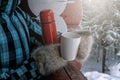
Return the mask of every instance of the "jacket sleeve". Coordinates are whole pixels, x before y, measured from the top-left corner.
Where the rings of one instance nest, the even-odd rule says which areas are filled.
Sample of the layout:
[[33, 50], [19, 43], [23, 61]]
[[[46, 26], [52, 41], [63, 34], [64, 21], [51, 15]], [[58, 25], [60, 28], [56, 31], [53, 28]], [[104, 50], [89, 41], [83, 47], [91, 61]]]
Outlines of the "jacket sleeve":
[[43, 45], [43, 35], [42, 37], [43, 33], [42, 35], [43, 31], [42, 33], [42, 27], [38, 20], [36, 20], [32, 18], [26, 13], [19, 8], [17, 9], [19, 10], [26, 21], [28, 26], [30, 35], [30, 39], [31, 43], [35, 44], [35, 45], [39, 46]]
[[[29, 58], [28, 60], [24, 61], [23, 65], [22, 65], [15, 70], [13, 72], [11, 75], [11, 77], [17, 80], [23, 77], [21, 76], [24, 76], [24, 79], [28, 80], [26, 79], [30, 79], [37, 80], [35, 79], [41, 77], [41, 75], [38, 71], [36, 64], [37, 63], [33, 60], [35, 59]], [[42, 44], [42, 27], [37, 22], [32, 20], [30, 16], [20, 9], [23, 16], [27, 23], [29, 29], [30, 37], [30, 41], [33, 45], [34, 44], [38, 46], [41, 46]]]
[[43, 39], [42, 28], [41, 24], [37, 21], [32, 19], [28, 16], [27, 17], [28, 23], [30, 34], [30, 39], [31, 43], [35, 44], [35, 45], [39, 46], [43, 45]]
[[30, 58], [28, 60], [24, 61], [23, 65], [22, 65], [15, 70], [12, 71], [14, 72], [10, 75], [10, 79], [15, 80], [26, 80], [24, 79], [28, 80], [32, 79], [35, 80], [39, 79], [41, 76], [41, 74], [39, 73], [35, 63], [34, 59]]

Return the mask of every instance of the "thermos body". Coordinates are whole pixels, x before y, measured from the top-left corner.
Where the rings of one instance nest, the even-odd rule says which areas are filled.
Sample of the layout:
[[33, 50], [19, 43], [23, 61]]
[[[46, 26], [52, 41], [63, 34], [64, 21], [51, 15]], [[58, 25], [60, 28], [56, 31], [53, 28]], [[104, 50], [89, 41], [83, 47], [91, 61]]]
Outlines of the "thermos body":
[[55, 22], [54, 15], [53, 11], [49, 9], [45, 10], [44, 10], [40, 12], [40, 17], [41, 23], [43, 30], [43, 36], [45, 45], [53, 44], [58, 43], [58, 39], [57, 34], [56, 26]]

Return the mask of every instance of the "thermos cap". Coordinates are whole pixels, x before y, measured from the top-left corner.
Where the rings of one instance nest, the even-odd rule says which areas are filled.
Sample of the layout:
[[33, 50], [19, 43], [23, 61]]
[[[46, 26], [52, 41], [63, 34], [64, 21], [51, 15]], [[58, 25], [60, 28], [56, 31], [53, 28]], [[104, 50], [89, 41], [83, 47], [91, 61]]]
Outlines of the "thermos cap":
[[40, 13], [40, 15], [41, 23], [46, 23], [55, 21], [54, 20], [54, 15], [52, 10], [50, 9], [44, 9], [46, 10], [42, 10]]

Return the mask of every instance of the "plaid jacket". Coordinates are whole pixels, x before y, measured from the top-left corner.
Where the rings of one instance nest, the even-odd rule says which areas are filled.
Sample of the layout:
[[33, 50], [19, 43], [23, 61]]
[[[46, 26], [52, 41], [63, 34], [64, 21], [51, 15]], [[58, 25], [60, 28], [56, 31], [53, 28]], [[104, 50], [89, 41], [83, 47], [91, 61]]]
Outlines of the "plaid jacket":
[[[19, 5], [21, 0], [0, 0], [0, 80], [21, 80], [19, 79], [26, 80], [36, 80], [40, 75], [37, 70], [34, 60], [30, 58], [30, 42], [34, 43], [38, 40], [35, 37], [31, 36], [29, 32], [31, 31], [38, 35], [42, 36], [42, 30], [40, 26], [35, 22], [31, 20], [32, 19], [17, 6]], [[41, 44], [40, 42], [36, 44]]]

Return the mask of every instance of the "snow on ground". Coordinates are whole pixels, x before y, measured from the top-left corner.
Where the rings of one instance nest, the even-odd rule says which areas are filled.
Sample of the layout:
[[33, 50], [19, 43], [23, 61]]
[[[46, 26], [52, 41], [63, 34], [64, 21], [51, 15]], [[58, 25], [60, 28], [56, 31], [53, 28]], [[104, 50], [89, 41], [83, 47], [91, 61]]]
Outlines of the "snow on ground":
[[89, 80], [120, 80], [120, 63], [113, 66], [111, 66], [109, 67], [110, 73], [109, 74], [103, 73], [97, 71], [85, 72], [84, 74], [87, 78]]
[[97, 71], [93, 71], [91, 72], [87, 72], [83, 74], [87, 77], [88, 80], [120, 80], [120, 77], [110, 75], [103, 73], [101, 73]]

